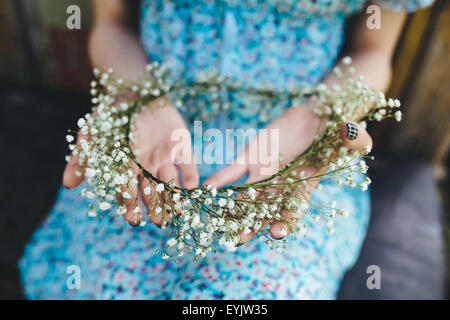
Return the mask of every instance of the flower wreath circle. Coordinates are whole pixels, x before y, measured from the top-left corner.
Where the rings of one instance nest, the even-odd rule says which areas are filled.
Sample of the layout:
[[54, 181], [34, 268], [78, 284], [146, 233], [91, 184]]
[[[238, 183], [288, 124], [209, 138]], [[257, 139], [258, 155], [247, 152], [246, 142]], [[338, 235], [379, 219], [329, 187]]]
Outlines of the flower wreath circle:
[[[162, 222], [162, 228], [171, 228], [171, 237], [162, 248], [156, 250], [165, 259], [176, 260], [185, 253], [192, 254], [194, 261], [207, 256], [208, 252], [217, 252], [218, 246], [223, 245], [230, 250], [235, 250], [240, 240], [239, 234], [253, 231], [272, 248], [282, 250], [285, 246], [286, 239], [278, 241], [270, 237], [267, 228], [263, 228], [262, 220], [277, 220], [285, 222], [295, 238], [306, 234], [306, 225], [298, 218], [284, 221], [279, 211], [288, 209], [304, 219], [308, 217], [316, 221], [324, 220], [328, 233], [333, 233], [333, 218], [348, 215], [347, 210], [337, 208], [334, 200], [324, 207], [311, 203], [308, 182], [315, 180], [334, 180], [338, 185], [357, 187], [353, 174], [365, 174], [368, 168], [363, 158], [370, 158], [369, 149], [365, 148], [359, 152], [351, 152], [343, 146], [339, 131], [342, 123], [349, 121], [359, 122], [363, 127], [367, 121], [391, 118], [401, 121], [400, 104], [399, 100], [386, 99], [383, 93], [377, 92], [362, 84], [362, 77], [356, 77], [350, 57], [342, 59], [343, 68], [336, 67], [333, 71], [339, 83], [328, 87], [323, 84], [314, 86], [282, 90], [267, 88], [248, 88], [230, 78], [212, 73], [206, 73], [191, 81], [171, 81], [169, 73], [165, 67], [155, 62], [147, 65], [145, 75], [139, 83], [130, 82], [117, 77], [111, 69], [104, 72], [94, 68], [95, 80], [91, 82], [93, 112], [78, 120], [79, 130], [77, 143], [71, 130], [66, 137], [72, 154], [65, 159], [69, 162], [76, 155], [76, 175], [86, 177], [86, 182], [81, 194], [91, 200], [88, 211], [90, 217], [106, 214], [117, 216], [123, 215], [128, 209], [117, 200], [135, 201], [134, 213], [144, 216], [138, 205], [139, 198], [134, 199], [126, 189], [139, 183], [132, 168], [133, 163], [138, 167], [147, 184], [141, 197], [149, 197], [148, 214], [158, 215], [164, 210], [167, 214]], [[207, 94], [216, 108], [203, 118], [212, 117], [228, 107], [221, 97], [221, 92], [233, 92], [266, 102], [270, 106], [281, 101], [298, 101], [305, 98], [313, 99], [314, 110], [322, 122], [321, 131], [317, 133], [311, 145], [291, 162], [281, 166], [278, 172], [262, 180], [238, 186], [230, 186], [218, 189], [211, 186], [193, 189], [187, 189], [176, 186], [174, 181], [161, 181], [139, 163], [137, 157], [138, 150], [132, 149], [136, 136], [132, 119], [149, 102], [163, 96], [168, 97], [178, 107], [183, 106], [182, 100]], [[131, 103], [126, 102], [118, 103], [117, 97], [131, 92], [138, 97]], [[315, 168], [315, 173], [306, 177], [301, 167]], [[371, 182], [367, 176], [359, 186], [364, 192]], [[143, 227], [146, 223], [143, 219], [135, 222]]]

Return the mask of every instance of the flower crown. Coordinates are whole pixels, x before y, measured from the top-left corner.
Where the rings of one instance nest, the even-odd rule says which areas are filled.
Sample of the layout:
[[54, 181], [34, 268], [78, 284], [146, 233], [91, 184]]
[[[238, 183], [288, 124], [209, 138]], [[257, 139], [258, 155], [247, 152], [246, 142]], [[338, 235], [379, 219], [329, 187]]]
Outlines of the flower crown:
[[[284, 221], [295, 237], [306, 236], [306, 224], [299, 219], [283, 220], [280, 210], [287, 209], [315, 221], [324, 220], [329, 234], [333, 233], [333, 219], [340, 216], [344, 217], [349, 213], [344, 209], [338, 209], [335, 200], [323, 207], [310, 202], [311, 193], [308, 183], [315, 180], [334, 180], [338, 185], [356, 187], [354, 175], [366, 173], [368, 168], [363, 158], [369, 158], [369, 147], [357, 152], [350, 152], [342, 143], [339, 130], [341, 123], [354, 120], [364, 126], [366, 121], [379, 120], [391, 117], [401, 121], [400, 102], [392, 99], [386, 100], [384, 94], [375, 91], [362, 84], [362, 79], [356, 77], [349, 57], [343, 59], [344, 71], [337, 66], [333, 71], [340, 83], [329, 87], [323, 84], [293, 89], [249, 88], [227, 77], [213, 73], [206, 73], [193, 80], [185, 81], [172, 81], [166, 68], [154, 62], [147, 66], [145, 75], [139, 83], [126, 81], [116, 76], [112, 69], [104, 72], [94, 69], [96, 80], [91, 83], [92, 102], [94, 106], [91, 113], [78, 120], [79, 134], [78, 144], [73, 143], [75, 139], [70, 130], [66, 138], [73, 155], [65, 157], [68, 162], [72, 156], [78, 156], [76, 175], [81, 176], [83, 171], [87, 184], [80, 193], [91, 200], [88, 211], [90, 217], [106, 214], [121, 216], [128, 210], [118, 200], [126, 199], [135, 203], [134, 212], [142, 216], [138, 204], [139, 198], [133, 199], [130, 193], [124, 190], [139, 183], [132, 169], [133, 163], [138, 167], [147, 184], [141, 197], [148, 197], [150, 204], [148, 214], [158, 215], [163, 210], [169, 214], [162, 222], [162, 228], [171, 228], [171, 237], [162, 248], [156, 250], [165, 259], [171, 258], [175, 261], [185, 253], [192, 254], [194, 260], [206, 257], [209, 251], [216, 252], [220, 244], [233, 251], [240, 242], [239, 233], [257, 232], [258, 238], [274, 249], [281, 250], [285, 247], [286, 239], [278, 240], [271, 238], [267, 229], [262, 227], [261, 221], [266, 219]], [[311, 145], [288, 164], [280, 166], [279, 172], [261, 180], [238, 186], [233, 186], [217, 189], [209, 185], [191, 190], [176, 186], [174, 181], [161, 181], [143, 167], [137, 160], [137, 151], [133, 146], [136, 136], [133, 119], [139, 111], [151, 101], [163, 96], [168, 97], [179, 107], [183, 105], [181, 101], [201, 95], [209, 95], [217, 106], [216, 113], [228, 108], [227, 102], [219, 98], [221, 92], [237, 92], [271, 104], [283, 101], [297, 101], [307, 97], [313, 100], [314, 110], [322, 122], [321, 131], [317, 133]], [[131, 92], [138, 97], [131, 103], [117, 103], [118, 97]], [[371, 180], [367, 177], [359, 186], [365, 192]], [[302, 167], [314, 168], [315, 172], [307, 177]], [[140, 226], [146, 226], [143, 219]]]

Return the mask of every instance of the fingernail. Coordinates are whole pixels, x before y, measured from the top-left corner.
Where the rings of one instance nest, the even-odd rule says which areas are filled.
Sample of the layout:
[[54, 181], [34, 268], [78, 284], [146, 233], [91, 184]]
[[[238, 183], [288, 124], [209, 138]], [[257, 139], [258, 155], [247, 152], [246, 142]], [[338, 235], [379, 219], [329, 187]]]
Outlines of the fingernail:
[[276, 240], [280, 240], [286, 237], [287, 235], [287, 227], [285, 223], [283, 222], [275, 221], [271, 226], [270, 231], [272, 238]]
[[352, 141], [356, 139], [358, 135], [358, 128], [354, 123], [348, 122], [347, 125], [347, 138]]
[[129, 223], [132, 227], [136, 227], [140, 225], [140, 221], [138, 220], [133, 220], [135, 221], [130, 221]]
[[[287, 235], [285, 231], [284, 233], [280, 231], [280, 233], [275, 236], [272, 234], [272, 238], [276, 240], [280, 240], [286, 237], [286, 236]], [[283, 228], [282, 230], [284, 230]]]

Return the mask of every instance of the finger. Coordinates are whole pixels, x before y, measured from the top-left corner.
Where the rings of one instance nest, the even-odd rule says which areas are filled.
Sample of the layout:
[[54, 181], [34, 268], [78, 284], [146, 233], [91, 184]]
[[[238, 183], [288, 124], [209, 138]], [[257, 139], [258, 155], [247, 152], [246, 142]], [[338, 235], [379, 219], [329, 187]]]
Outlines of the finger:
[[162, 219], [167, 216], [166, 212], [163, 209], [163, 202], [159, 194], [155, 191], [150, 182], [147, 178], [143, 178], [140, 183], [141, 193], [141, 197], [143, 201], [149, 220], [157, 226], [161, 227], [162, 223]]
[[84, 178], [84, 168], [79, 166], [78, 162], [79, 160], [79, 156], [77, 155], [73, 155], [68, 163], [65, 168], [63, 174], [63, 186], [69, 189], [77, 187], [83, 180]]
[[[289, 209], [283, 208], [280, 213], [280, 219], [273, 221], [270, 227], [270, 232], [273, 238], [277, 239], [281, 239], [285, 237], [291, 233], [291, 228], [295, 227], [298, 223], [302, 217], [302, 213], [299, 211], [295, 212]], [[319, 182], [319, 180], [311, 177], [317, 176], [324, 172], [325, 172], [326, 168], [318, 169], [311, 167], [303, 167], [297, 170], [297, 172], [302, 174], [307, 180], [303, 184], [297, 185], [295, 189], [287, 196], [291, 197], [295, 197], [295, 202], [298, 202], [299, 198], [307, 201], [310, 197], [313, 191]]]
[[220, 188], [228, 184], [230, 184], [238, 180], [245, 175], [248, 171], [248, 166], [249, 165], [245, 164], [234, 163], [230, 165], [217, 172], [204, 181], [203, 185], [211, 185], [217, 188]]
[[[163, 198], [166, 194], [164, 192], [158, 193], [151, 184], [151, 182], [148, 178], [142, 177], [140, 182], [141, 195], [146, 211], [147, 216], [152, 223], [161, 228], [163, 220], [165, 221], [169, 221], [169, 216], [164, 208], [164, 202]], [[168, 183], [171, 179], [170, 176], [164, 175], [164, 169], [163, 172], [163, 178], [159, 174], [162, 168], [158, 162], [159, 160], [156, 153], [153, 153], [147, 160], [143, 162], [144, 167], [152, 174], [156, 177]]]
[[139, 225], [141, 223], [143, 216], [143, 211], [142, 206], [139, 200], [138, 189], [138, 185], [132, 185], [131, 184], [122, 187], [122, 193], [117, 193], [117, 200], [119, 205], [126, 207], [127, 211], [123, 215], [123, 217], [130, 225], [135, 226]]
[[[258, 228], [258, 230], [251, 229], [251, 231], [247, 233], [246, 234], [243, 230], [239, 232], [240, 240], [239, 246], [243, 245], [243, 244], [247, 243], [258, 235], [262, 229], [263, 230], [272, 220], [270, 219], [262, 219], [260, 228]], [[245, 183], [245, 184], [254, 182], [259, 180], [263, 177], [262, 176], [258, 174], [250, 173], [250, 174], [248, 178]], [[258, 199], [260, 195], [259, 193], [256, 193], [256, 199]]]
[[281, 239], [285, 237], [291, 233], [291, 228], [295, 227], [298, 223], [301, 218], [302, 218], [302, 214], [291, 211], [292, 210], [283, 209], [280, 215], [281, 217], [280, 221], [275, 221], [271, 224], [270, 228], [270, 232], [273, 238], [277, 239]]
[[[76, 155], [71, 155], [70, 160], [67, 164], [64, 170], [63, 175], [63, 186], [69, 189], [77, 187], [84, 179], [84, 167], [79, 164], [80, 159], [78, 154]], [[81, 149], [80, 140], [82, 138], [86, 139], [85, 137], [77, 138], [76, 149], [77, 150]]]
[[172, 164], [168, 164], [170, 165], [164, 165], [158, 170], [157, 175], [158, 179], [159, 179], [167, 183], [173, 180], [174, 180], [176, 184], [178, 187], [180, 186], [177, 168]]
[[[262, 219], [260, 228], [258, 230], [250, 229], [252, 230], [248, 233], [243, 232], [245, 231], [240, 231], [239, 233], [240, 239], [239, 246], [240, 246], [248, 242], [258, 235], [260, 231], [264, 229], [272, 220], [270, 219]], [[246, 184], [254, 182], [259, 180], [263, 178], [263, 176], [259, 173], [261, 172], [251, 172], [245, 183]], [[257, 192], [255, 196], [257, 200], [261, 194]], [[241, 197], [239, 194], [237, 197]], [[269, 191], [271, 190], [267, 190], [265, 191]]]
[[372, 139], [365, 129], [355, 123], [351, 122], [348, 122], [341, 125], [341, 137], [345, 146], [355, 151], [361, 151], [364, 147], [368, 147], [372, 148], [373, 143]]
[[195, 157], [192, 151], [191, 145], [190, 134], [186, 128], [185, 137], [186, 141], [189, 141], [187, 147], [187, 151], [183, 144], [179, 144], [173, 148], [171, 152], [172, 156], [171, 155], [172, 160], [177, 166], [180, 171], [183, 184], [183, 188], [190, 189], [197, 188], [199, 183], [199, 175], [195, 160]]
[[[175, 181], [176, 187], [180, 187], [178, 172], [177, 168], [172, 164], [168, 165], [165, 165], [158, 170], [158, 178], [165, 182]], [[166, 206], [163, 207], [162, 216], [165, 222], [170, 222], [170, 213], [173, 211], [174, 214], [181, 213], [181, 210], [177, 210], [174, 206], [174, 202], [170, 195], [170, 193], [163, 191], [158, 196]]]
[[[153, 153], [149, 156], [144, 156], [143, 154], [138, 156], [138, 160], [139, 162], [146, 171], [156, 177], [160, 168], [161, 164], [160, 160]], [[140, 180], [143, 180], [144, 178], [142, 175]]]
[[199, 184], [199, 174], [197, 166], [195, 163], [190, 164], [186, 163], [182, 163], [178, 165], [178, 166], [180, 170], [182, 179], [183, 185], [184, 188], [189, 189], [197, 188]]
[[264, 219], [260, 221], [262, 222], [261, 227], [257, 230], [258, 231], [252, 230], [248, 233], [243, 232], [245, 231], [240, 231], [239, 233], [240, 239], [239, 246], [243, 245], [247, 243], [255, 237], [256, 237], [258, 233], [266, 227], [272, 220], [268, 219]]

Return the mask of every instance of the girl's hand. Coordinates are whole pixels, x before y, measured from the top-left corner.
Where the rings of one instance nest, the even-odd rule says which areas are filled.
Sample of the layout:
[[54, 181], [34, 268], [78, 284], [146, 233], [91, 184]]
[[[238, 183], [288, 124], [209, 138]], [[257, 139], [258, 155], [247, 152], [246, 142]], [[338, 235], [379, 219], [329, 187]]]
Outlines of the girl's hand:
[[[270, 176], [278, 171], [279, 157], [281, 153], [283, 165], [292, 161], [295, 157], [303, 152], [312, 142], [314, 137], [318, 132], [320, 120], [310, 108], [292, 107], [287, 110], [279, 117], [270, 123], [267, 127], [264, 135], [260, 134], [250, 142], [233, 163], [205, 180], [204, 185], [211, 185], [218, 188], [236, 181], [248, 173], [249, 177], [245, 183], [250, 183]], [[360, 151], [366, 146], [372, 146], [372, 140], [366, 131], [358, 125], [358, 135], [353, 141], [347, 137], [347, 127], [345, 123], [340, 132], [345, 145], [351, 149]], [[289, 229], [283, 221], [263, 221], [261, 229], [271, 222], [270, 231], [273, 237], [279, 239], [284, 237], [289, 233]], [[282, 220], [294, 223], [301, 218], [291, 211], [284, 209], [281, 213]], [[241, 233], [241, 244], [245, 243], [257, 235], [253, 231], [247, 234]], [[271, 136], [271, 130], [278, 130], [279, 135], [277, 141], [272, 141], [266, 137]], [[306, 177], [313, 175], [317, 170], [305, 167], [299, 170], [304, 171]], [[314, 180], [308, 183], [310, 194], [319, 181]], [[267, 153], [271, 154], [269, 162], [260, 156]], [[250, 161], [256, 159], [259, 161]]]
[[[199, 181], [198, 169], [193, 160], [191, 140], [182, 138], [181, 142], [173, 138], [173, 132], [189, 132], [180, 114], [167, 99], [161, 98], [152, 102], [137, 115], [135, 122], [137, 137], [134, 148], [138, 150], [137, 157], [140, 164], [157, 178], [166, 182], [173, 180], [180, 186], [178, 170], [180, 170], [184, 188], [197, 188]], [[164, 209], [164, 204], [161, 199], [158, 203], [150, 203], [150, 199], [160, 199], [153, 194], [145, 195], [144, 190], [148, 184], [146, 179], [142, 179], [142, 174], [133, 162], [131, 165], [140, 184], [123, 190], [123, 192], [127, 191], [131, 195], [131, 199], [124, 199], [119, 193], [117, 199], [120, 205], [127, 207], [127, 212], [122, 216], [132, 225], [138, 225], [143, 219], [143, 211], [139, 199], [140, 192], [150, 220], [157, 225], [161, 225], [163, 216], [168, 214], [162, 210], [156, 213], [152, 212], [156, 206]], [[83, 180], [84, 176], [77, 177], [75, 173], [78, 169], [78, 157], [74, 156], [66, 166], [63, 176], [63, 185], [67, 188], [73, 188], [79, 185]], [[183, 159], [179, 158], [181, 151], [186, 153], [186, 150], [191, 151], [190, 155], [183, 154]], [[139, 209], [139, 213], [134, 212], [137, 205]], [[84, 138], [79, 135], [79, 139]], [[148, 209], [152, 206], [152, 210]]]

